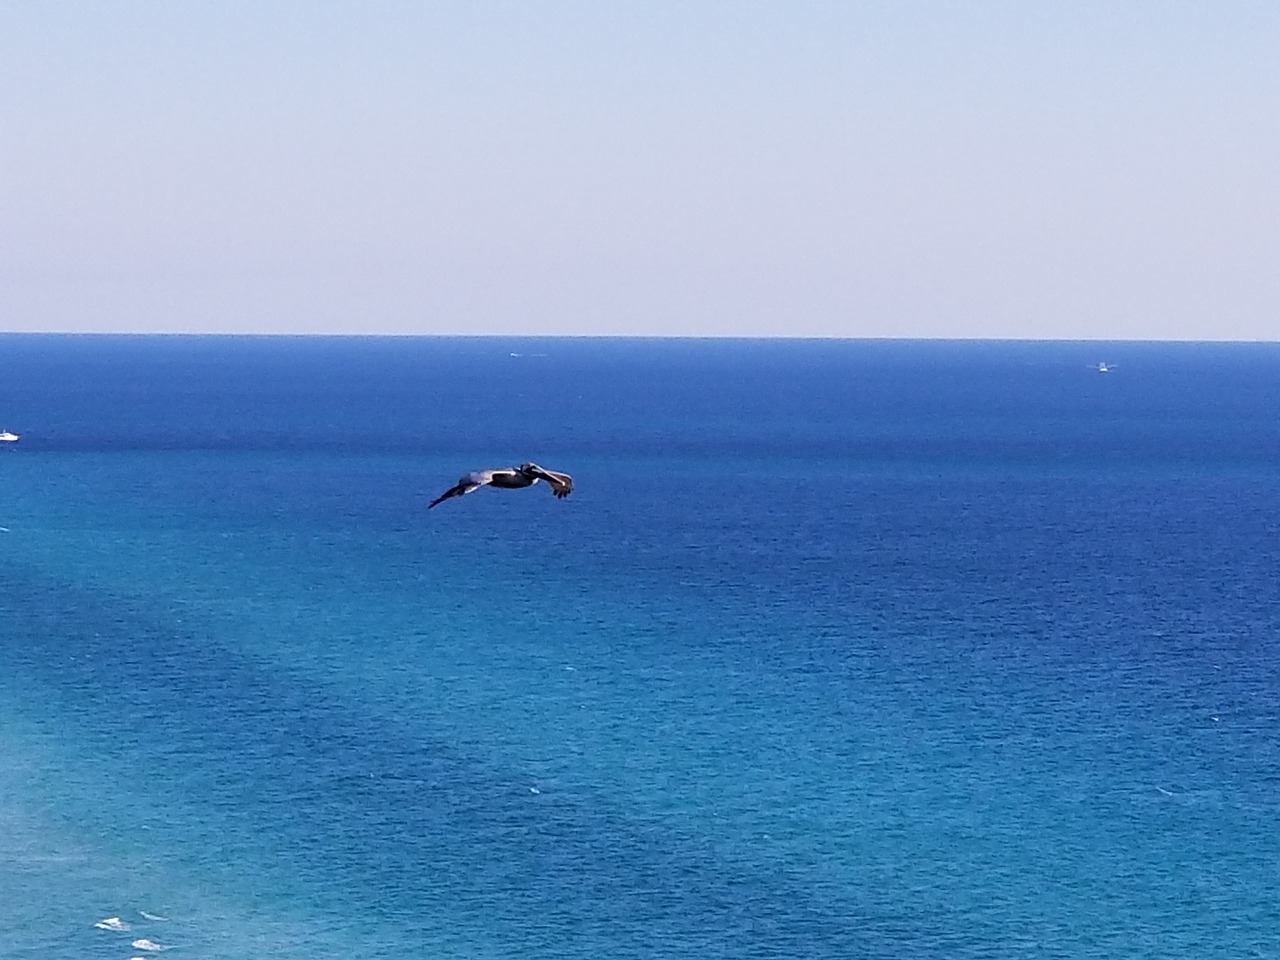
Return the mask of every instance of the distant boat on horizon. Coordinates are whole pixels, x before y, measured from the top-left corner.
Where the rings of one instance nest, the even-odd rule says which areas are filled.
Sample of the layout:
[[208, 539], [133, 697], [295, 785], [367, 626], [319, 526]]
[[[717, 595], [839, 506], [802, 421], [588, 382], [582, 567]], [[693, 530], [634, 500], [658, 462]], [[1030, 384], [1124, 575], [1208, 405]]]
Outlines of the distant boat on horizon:
[[1094, 369], [1100, 373], [1110, 373], [1114, 367], [1105, 362], [1100, 362], [1095, 365]]

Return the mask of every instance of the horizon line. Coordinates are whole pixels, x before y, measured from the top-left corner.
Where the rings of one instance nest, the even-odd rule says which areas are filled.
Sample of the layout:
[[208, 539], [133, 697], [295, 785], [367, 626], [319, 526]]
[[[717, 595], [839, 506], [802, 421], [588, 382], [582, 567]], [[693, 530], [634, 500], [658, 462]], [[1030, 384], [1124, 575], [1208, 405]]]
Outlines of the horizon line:
[[617, 333], [585, 334], [548, 333], [418, 333], [297, 331], [199, 331], [57, 330], [0, 330], [0, 336], [99, 337], [158, 337], [294, 339], [443, 339], [495, 340], [504, 339], [552, 340], [789, 341], [872, 342], [1071, 343], [1160, 344], [1280, 344], [1280, 338], [1109, 337], [956, 336], [868, 335], [861, 336], [756, 334], [653, 334]]

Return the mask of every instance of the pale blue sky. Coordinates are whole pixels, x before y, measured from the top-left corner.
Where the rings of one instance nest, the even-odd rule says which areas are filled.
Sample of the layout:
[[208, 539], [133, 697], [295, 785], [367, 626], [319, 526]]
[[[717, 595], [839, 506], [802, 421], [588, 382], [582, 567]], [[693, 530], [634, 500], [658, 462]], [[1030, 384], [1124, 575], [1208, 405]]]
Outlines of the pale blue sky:
[[1280, 2], [921, 2], [528, 0], [524, 2], [6, 1], [0, 4], [0, 330], [1280, 339]]

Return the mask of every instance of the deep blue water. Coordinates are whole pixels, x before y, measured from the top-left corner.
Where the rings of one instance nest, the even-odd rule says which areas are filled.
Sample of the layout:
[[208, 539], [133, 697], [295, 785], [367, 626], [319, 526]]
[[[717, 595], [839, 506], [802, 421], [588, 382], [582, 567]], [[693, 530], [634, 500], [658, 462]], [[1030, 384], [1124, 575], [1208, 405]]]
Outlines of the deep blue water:
[[[24, 435], [0, 460], [0, 957], [64, 960], [137, 957], [142, 936], [197, 958], [980, 958], [1280, 957], [1280, 345], [1012, 343], [48, 337], [0, 335], [0, 426]], [[426, 513], [425, 504], [466, 470], [532, 460], [575, 475], [574, 496], [484, 490]], [[107, 916], [130, 924], [128, 933], [94, 929]]]

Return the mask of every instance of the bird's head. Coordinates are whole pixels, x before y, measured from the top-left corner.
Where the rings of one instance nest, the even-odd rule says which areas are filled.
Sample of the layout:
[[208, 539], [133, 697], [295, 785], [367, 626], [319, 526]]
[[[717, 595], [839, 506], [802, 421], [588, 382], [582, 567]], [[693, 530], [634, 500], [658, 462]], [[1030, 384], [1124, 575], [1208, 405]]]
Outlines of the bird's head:
[[542, 468], [535, 463], [529, 462], [521, 465], [518, 469], [523, 474], [535, 476], [542, 472]]

